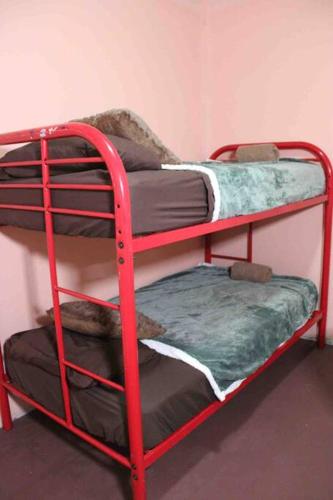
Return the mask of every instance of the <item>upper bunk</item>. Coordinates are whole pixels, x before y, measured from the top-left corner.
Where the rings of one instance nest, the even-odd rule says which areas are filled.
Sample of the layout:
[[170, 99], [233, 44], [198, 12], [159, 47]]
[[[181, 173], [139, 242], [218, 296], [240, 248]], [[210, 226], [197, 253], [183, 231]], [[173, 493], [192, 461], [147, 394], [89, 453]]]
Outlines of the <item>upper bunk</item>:
[[[210, 161], [164, 165], [141, 157], [133, 168], [133, 158], [123, 155], [121, 139], [105, 135], [89, 124], [71, 123], [0, 135], [0, 146], [11, 144], [30, 143], [19, 150], [19, 155], [10, 153], [0, 160], [0, 224], [45, 231], [46, 213], [52, 214], [54, 232], [60, 234], [121, 239], [126, 225], [126, 233], [133, 237], [133, 251], [140, 251], [277, 216], [327, 202], [332, 199], [332, 168], [328, 157], [316, 146], [303, 142], [278, 142], [273, 144], [282, 152], [307, 151], [307, 158], [281, 158], [277, 161], [240, 163], [230, 159], [240, 145], [231, 145], [220, 148], [211, 155]], [[141, 153], [134, 149], [132, 156]]]

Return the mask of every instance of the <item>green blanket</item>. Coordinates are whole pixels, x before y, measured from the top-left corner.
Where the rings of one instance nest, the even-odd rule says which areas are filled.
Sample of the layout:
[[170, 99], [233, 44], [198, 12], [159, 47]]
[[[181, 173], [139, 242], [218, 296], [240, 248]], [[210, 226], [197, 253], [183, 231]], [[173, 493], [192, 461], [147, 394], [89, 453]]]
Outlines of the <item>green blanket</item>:
[[315, 309], [318, 297], [316, 286], [309, 280], [296, 277], [274, 276], [272, 280], [265, 284], [231, 280], [226, 268], [203, 265], [170, 276], [136, 291], [136, 308], [162, 324], [167, 330], [165, 334], [155, 340], [144, 340], [145, 344], [163, 354], [183, 360], [204, 372], [210, 382], [217, 397], [221, 400], [246, 377], [262, 365], [278, 346], [291, 337], [294, 331], [303, 325]]
[[207, 174], [210, 180], [214, 194], [215, 204], [212, 221], [221, 219], [258, 212], [286, 204], [314, 197], [324, 193], [325, 189], [325, 176], [320, 165], [309, 162], [289, 159], [285, 159], [278, 162], [259, 162], [245, 163], [217, 162], [211, 161], [186, 163], [178, 165], [163, 165], [163, 168], [173, 170], [197, 170]]

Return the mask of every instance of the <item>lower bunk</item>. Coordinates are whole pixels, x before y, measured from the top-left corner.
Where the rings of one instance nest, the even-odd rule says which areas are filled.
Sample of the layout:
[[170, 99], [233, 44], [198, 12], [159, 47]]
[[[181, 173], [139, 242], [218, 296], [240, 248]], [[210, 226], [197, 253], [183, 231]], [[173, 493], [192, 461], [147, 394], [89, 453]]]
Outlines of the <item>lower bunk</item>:
[[[227, 268], [202, 265], [157, 281], [136, 291], [137, 309], [164, 326], [165, 333], [155, 339], [139, 341], [139, 360], [144, 442], [144, 450], [150, 450], [165, 440], [215, 401], [223, 401], [234, 392], [278, 351], [315, 315], [318, 293], [314, 284], [309, 280], [295, 277], [275, 276], [267, 283], [256, 283], [231, 279]], [[5, 344], [5, 359], [8, 375], [12, 384], [45, 407], [60, 416], [64, 415], [53, 325], [14, 334]], [[126, 420], [126, 408], [124, 394], [104, 386], [84, 375], [67, 369], [74, 423], [102, 441], [111, 443], [123, 449], [128, 447]], [[121, 339], [99, 338], [64, 329], [65, 347], [67, 359], [106, 378], [122, 382], [123, 378]]]

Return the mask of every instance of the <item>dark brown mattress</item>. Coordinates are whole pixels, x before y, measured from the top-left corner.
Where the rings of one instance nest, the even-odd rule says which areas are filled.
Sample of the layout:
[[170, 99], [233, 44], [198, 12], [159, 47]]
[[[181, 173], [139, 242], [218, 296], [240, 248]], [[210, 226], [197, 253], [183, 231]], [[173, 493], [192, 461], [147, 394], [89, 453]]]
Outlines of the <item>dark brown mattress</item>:
[[[144, 444], [146, 449], [150, 449], [163, 440], [216, 399], [209, 383], [201, 372], [181, 361], [163, 356], [153, 351], [153, 354], [148, 361], [140, 364], [140, 373]], [[5, 359], [8, 375], [14, 385], [46, 407], [60, 416], [64, 415], [61, 396], [59, 376], [52, 374], [56, 356], [46, 355], [45, 339], [48, 334], [47, 328], [39, 328], [14, 335], [5, 343]], [[98, 384], [91, 388], [79, 389], [71, 384], [71, 399], [73, 416], [75, 424], [103, 441], [112, 443], [122, 448], [128, 447], [127, 430], [125, 416], [126, 408], [123, 393], [106, 388]], [[140, 343], [143, 349], [150, 349]]]
[[[199, 172], [187, 171], [148, 170], [127, 173], [131, 197], [133, 234], [143, 234], [168, 230], [206, 222], [210, 220], [213, 206], [213, 196], [209, 181], [205, 175]], [[100, 212], [113, 212], [113, 192], [98, 191], [82, 191], [56, 190], [51, 193], [54, 207], [84, 210], [94, 210]], [[114, 237], [114, 222], [109, 220], [95, 218], [56, 214], [54, 218], [54, 228], [56, 233], [75, 236], [104, 237]], [[0, 209], [0, 225], [6, 225], [41, 231], [44, 230], [44, 217], [42, 213], [17, 210]], [[104, 170], [98, 169], [53, 176], [51, 182], [65, 184], [109, 184], [110, 180], [109, 174]], [[25, 204], [42, 206], [42, 192], [38, 189], [0, 189], [0, 204]], [[41, 178], [21, 179], [2, 180], [1, 184], [22, 183], [41, 183]]]

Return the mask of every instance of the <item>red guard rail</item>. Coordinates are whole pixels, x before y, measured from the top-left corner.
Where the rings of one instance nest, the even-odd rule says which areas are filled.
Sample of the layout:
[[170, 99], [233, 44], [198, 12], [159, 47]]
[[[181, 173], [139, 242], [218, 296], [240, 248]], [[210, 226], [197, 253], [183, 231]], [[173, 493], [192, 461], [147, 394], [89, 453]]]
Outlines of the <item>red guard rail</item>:
[[[146, 499], [145, 469], [229, 400], [276, 359], [314, 324], [319, 323], [319, 346], [324, 347], [327, 315], [333, 203], [333, 182], [332, 167], [326, 154], [315, 146], [304, 142], [279, 142], [275, 143], [280, 150], [305, 150], [312, 155], [310, 159], [318, 161], [325, 172], [326, 180], [326, 192], [322, 195], [254, 214], [236, 217], [135, 238], [132, 234], [130, 197], [126, 173], [121, 160], [115, 148], [105, 135], [89, 125], [76, 123], [53, 126], [0, 135], [0, 145], [40, 141], [41, 147], [41, 161], [0, 163], [0, 168], [7, 168], [40, 165], [42, 170], [42, 184], [0, 184], [0, 189], [41, 189], [43, 193], [43, 206], [36, 206], [0, 204], [0, 209], [29, 210], [44, 213], [58, 353], [65, 418], [59, 417], [14, 387], [6, 376], [0, 349], [0, 398], [3, 426], [6, 431], [13, 427], [8, 400], [8, 392], [18, 396], [109, 456], [131, 469], [131, 478], [134, 500]], [[252, 261], [253, 224], [258, 221], [297, 211], [320, 204], [324, 204], [324, 241], [320, 307], [303, 327], [296, 331], [291, 339], [277, 349], [264, 365], [248, 378], [222, 402], [216, 401], [153, 449], [145, 452], [143, 445], [139, 379], [134, 286], [134, 253], [204, 235], [205, 239], [205, 259], [208, 263], [214, 258], [228, 258]], [[53, 221], [53, 215], [58, 213], [114, 219], [120, 304], [115, 304], [59, 286], [57, 274]], [[99, 376], [66, 360], [64, 346], [59, 295], [61, 293], [121, 311], [122, 339], [125, 374], [124, 386]], [[66, 374], [66, 368], [73, 369], [125, 394], [127, 406], [127, 417], [130, 454], [128, 458], [97, 440], [74, 425], [72, 417], [70, 395]], [[56, 189], [114, 191], [114, 212], [110, 213], [56, 208], [52, 206], [51, 192]], [[53, 184], [50, 179], [50, 168], [55, 165], [78, 163], [105, 163], [111, 179], [110, 185]], [[240, 225], [248, 225], [247, 257], [233, 257], [211, 253], [211, 234]], [[94, 145], [101, 156], [90, 158], [48, 159], [48, 140], [73, 136], [81, 137]], [[239, 145], [235, 144], [217, 149], [210, 157], [217, 160], [222, 154], [234, 152]]]

